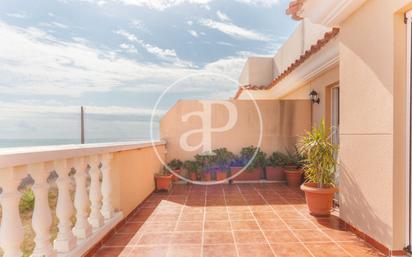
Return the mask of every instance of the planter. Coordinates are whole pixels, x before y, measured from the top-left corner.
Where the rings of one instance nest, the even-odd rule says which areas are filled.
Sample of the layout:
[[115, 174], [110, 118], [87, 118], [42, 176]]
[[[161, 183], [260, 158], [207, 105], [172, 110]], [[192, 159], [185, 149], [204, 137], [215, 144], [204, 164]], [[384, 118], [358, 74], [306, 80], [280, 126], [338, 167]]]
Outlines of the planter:
[[301, 185], [301, 190], [305, 192], [306, 201], [311, 215], [316, 216], [329, 216], [332, 208], [334, 194], [339, 190], [335, 186], [330, 186], [322, 188], [318, 188], [318, 183], [305, 183]]
[[191, 172], [189, 178], [189, 179], [193, 181], [197, 181], [197, 174], [195, 172]]
[[267, 180], [272, 181], [285, 181], [286, 179], [285, 173], [283, 168], [281, 167], [277, 167], [267, 166], [266, 169], [266, 176]]
[[172, 183], [172, 175], [164, 175], [166, 176], [160, 175], [155, 175], [156, 190], [159, 191], [165, 190], [168, 191], [170, 190]]
[[[262, 169], [260, 168], [254, 168], [256, 169], [249, 170], [245, 170], [239, 175], [237, 176], [232, 180], [237, 181], [251, 181], [260, 180], [261, 178]], [[231, 167], [231, 172], [232, 176], [235, 174], [239, 173], [241, 171], [243, 167]]]
[[202, 175], [202, 180], [205, 181], [211, 181], [211, 172], [204, 172]]
[[[173, 177], [173, 181], [176, 181], [174, 182], [179, 181], [180, 181], [180, 178], [173, 174], [172, 173]], [[179, 169], [177, 170], [173, 170], [174, 173], [181, 175], [181, 170]]]
[[288, 186], [294, 188], [298, 188], [302, 183], [302, 177], [303, 171], [298, 169], [290, 170], [287, 169], [283, 172], [285, 172]]
[[221, 181], [226, 179], [227, 177], [227, 171], [220, 171], [220, 170], [216, 172], [216, 181]]

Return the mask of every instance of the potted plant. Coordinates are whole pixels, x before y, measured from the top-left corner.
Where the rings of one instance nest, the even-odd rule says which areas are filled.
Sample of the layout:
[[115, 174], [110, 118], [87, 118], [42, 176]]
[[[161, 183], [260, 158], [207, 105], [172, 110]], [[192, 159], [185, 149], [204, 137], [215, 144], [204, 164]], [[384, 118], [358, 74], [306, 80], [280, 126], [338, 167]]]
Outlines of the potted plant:
[[298, 153], [296, 150], [294, 153], [288, 151], [286, 160], [286, 164], [284, 168], [284, 173], [285, 173], [288, 186], [294, 188], [298, 188], [302, 183], [302, 176], [303, 172], [301, 168], [302, 164], [302, 158]]
[[286, 166], [287, 162], [287, 156], [284, 154], [280, 152], [273, 152], [272, 155], [267, 158], [266, 163], [265, 172], [266, 170], [266, 179], [272, 181], [284, 181], [286, 177], [285, 176], [284, 168], [282, 167]]
[[[232, 175], [238, 173], [244, 168], [247, 168], [242, 173], [234, 178], [235, 181], [247, 181], [260, 180], [263, 168], [265, 164], [266, 154], [259, 149], [253, 146], [248, 146], [250, 147], [245, 147], [241, 149], [240, 156], [234, 160], [236, 163], [234, 167], [232, 164], [231, 171]], [[256, 156], [255, 154], [256, 151]]]
[[[175, 173], [181, 175], [181, 169], [183, 165], [183, 162], [180, 160], [178, 159], [174, 159], [168, 163], [167, 166]], [[172, 174], [173, 176], [173, 181], [179, 181], [180, 179], [176, 175]], [[168, 168], [164, 167], [165, 170], [168, 170], [166, 169]]]
[[164, 169], [159, 172], [160, 173], [155, 174], [155, 179], [156, 191], [169, 191], [172, 185], [172, 176], [169, 172]]
[[233, 153], [227, 150], [227, 148], [219, 148], [212, 151], [215, 153], [215, 161], [214, 159], [215, 164], [215, 168], [216, 180], [218, 181], [225, 180], [227, 177], [228, 173], [230, 170], [230, 164], [231, 162], [234, 158], [235, 157]]
[[306, 177], [306, 182], [300, 187], [305, 193], [307, 203], [311, 214], [315, 216], [329, 216], [332, 207], [333, 197], [337, 190], [334, 184], [335, 170], [337, 163], [335, 157], [338, 150], [338, 145], [331, 143], [331, 130], [325, 127], [324, 121], [322, 120], [319, 127], [314, 127], [313, 129], [300, 139], [298, 146], [299, 151], [304, 157], [304, 169]]
[[183, 163], [183, 168], [186, 169], [188, 175], [190, 180], [195, 181], [199, 180], [200, 174], [200, 166], [198, 162], [196, 161], [188, 160]]
[[213, 166], [215, 163], [216, 158], [216, 154], [212, 152], [208, 152], [204, 153], [195, 155], [195, 159], [196, 161], [199, 165], [201, 169], [202, 173], [202, 180], [207, 181], [211, 181], [211, 175], [213, 167]]

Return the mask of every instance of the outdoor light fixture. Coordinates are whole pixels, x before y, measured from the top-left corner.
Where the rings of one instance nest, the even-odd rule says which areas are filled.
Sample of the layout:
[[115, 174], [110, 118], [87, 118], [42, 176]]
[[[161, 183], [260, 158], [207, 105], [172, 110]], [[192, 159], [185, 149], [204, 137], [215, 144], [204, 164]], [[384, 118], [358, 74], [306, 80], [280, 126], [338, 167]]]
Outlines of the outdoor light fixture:
[[314, 90], [312, 90], [309, 95], [312, 102], [312, 103], [316, 103], [318, 104], [320, 103], [320, 99], [318, 93]]

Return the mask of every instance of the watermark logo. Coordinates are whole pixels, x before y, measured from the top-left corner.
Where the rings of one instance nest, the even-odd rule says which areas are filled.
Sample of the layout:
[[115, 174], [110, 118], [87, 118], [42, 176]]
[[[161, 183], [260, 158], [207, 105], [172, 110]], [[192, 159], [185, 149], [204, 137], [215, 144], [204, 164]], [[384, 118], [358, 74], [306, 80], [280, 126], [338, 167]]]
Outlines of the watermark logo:
[[[178, 138], [174, 148], [178, 144], [180, 148], [179, 151], [190, 153], [192, 166], [193, 160], [196, 153], [200, 156], [206, 156], [215, 155], [213, 145], [219, 145], [219, 148], [224, 148], [227, 142], [213, 142], [214, 135], [221, 133], [233, 133], [230, 131], [237, 126], [239, 121], [239, 113], [236, 105], [233, 101], [227, 100], [198, 100], [197, 103], [201, 105], [201, 110], [185, 112], [179, 112], [180, 117], [174, 117], [177, 126], [185, 124], [189, 124], [190, 129], [183, 131], [178, 135], [173, 135]], [[150, 124], [150, 133], [152, 145], [156, 155], [166, 170], [182, 180], [193, 184], [204, 185], [211, 185], [215, 184], [226, 183], [238, 176], [242, 173], [251, 165], [259, 151], [262, 140], [263, 128], [262, 116], [258, 104], [249, 92], [245, 91], [248, 98], [253, 104], [255, 110], [258, 117], [259, 129], [256, 142], [244, 142], [245, 146], [251, 145], [255, 145], [256, 149], [251, 157], [246, 160], [241, 169], [225, 179], [216, 181], [207, 181], [191, 180], [188, 174], [184, 175], [176, 172], [171, 168], [163, 158], [164, 154], [159, 153], [154, 137], [155, 119], [160, 103], [165, 97], [167, 93], [174, 89], [174, 92], [178, 92], [177, 87], [180, 83], [186, 80], [192, 82], [193, 77], [202, 76], [210, 76], [209, 84], [215, 83], [217, 78], [222, 78], [233, 83], [234, 85], [238, 85], [237, 81], [225, 75], [214, 73], [205, 72], [188, 75], [176, 81], [165, 89], [157, 100], [153, 109]], [[208, 172], [209, 167], [200, 167], [199, 173]], [[222, 112], [226, 112], [227, 116], [226, 120], [222, 121]], [[191, 142], [191, 137], [200, 138], [196, 143]], [[220, 125], [213, 124], [217, 116], [219, 121]], [[174, 151], [168, 148], [167, 152]], [[247, 126], [247, 124], [242, 125]]]
[[[180, 147], [184, 150], [189, 152], [193, 152], [202, 149], [201, 152], [204, 153], [212, 153], [212, 133], [216, 133], [228, 131], [234, 127], [237, 121], [238, 117], [237, 109], [235, 105], [228, 101], [206, 101], [201, 100], [197, 101], [202, 105], [202, 111], [196, 111], [187, 113], [182, 116], [182, 122], [189, 122], [191, 118], [199, 118], [201, 121], [202, 127], [200, 128], [190, 130], [182, 134], [180, 138]], [[213, 105], [220, 105], [224, 106], [228, 113], [228, 118], [227, 123], [223, 126], [214, 128], [212, 125], [212, 111]], [[188, 143], [188, 138], [195, 134], [201, 134], [201, 140], [199, 144], [193, 146]]]

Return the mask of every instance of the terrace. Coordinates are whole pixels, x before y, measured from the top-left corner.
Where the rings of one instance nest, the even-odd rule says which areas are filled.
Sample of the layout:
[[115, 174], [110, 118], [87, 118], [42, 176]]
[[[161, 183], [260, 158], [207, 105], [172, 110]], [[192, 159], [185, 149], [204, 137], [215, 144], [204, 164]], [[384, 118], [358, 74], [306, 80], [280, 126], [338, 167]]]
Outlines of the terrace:
[[[290, 189], [283, 183], [266, 183], [262, 182], [206, 186], [177, 183], [169, 193], [154, 192], [153, 175], [161, 166], [150, 143], [130, 143], [126, 144], [96, 144], [92, 145], [36, 148], [3, 152], [0, 156], [1, 169], [0, 176], [2, 216], [0, 231], [0, 244], [5, 256], [20, 256], [20, 247], [29, 240], [24, 234], [31, 230], [35, 231], [33, 256], [180, 256], [363, 256], [383, 256], [375, 249], [350, 232], [336, 212], [329, 218], [315, 218], [308, 214], [303, 193], [298, 189]], [[31, 224], [20, 220], [18, 205], [21, 197], [21, 180], [29, 175], [33, 180], [31, 186], [35, 196], [35, 202]], [[57, 207], [49, 209], [47, 192], [54, 188], [58, 191]], [[159, 141], [153, 145], [161, 154], [165, 154], [165, 142]], [[25, 252], [26, 257], [31, 252]]]

